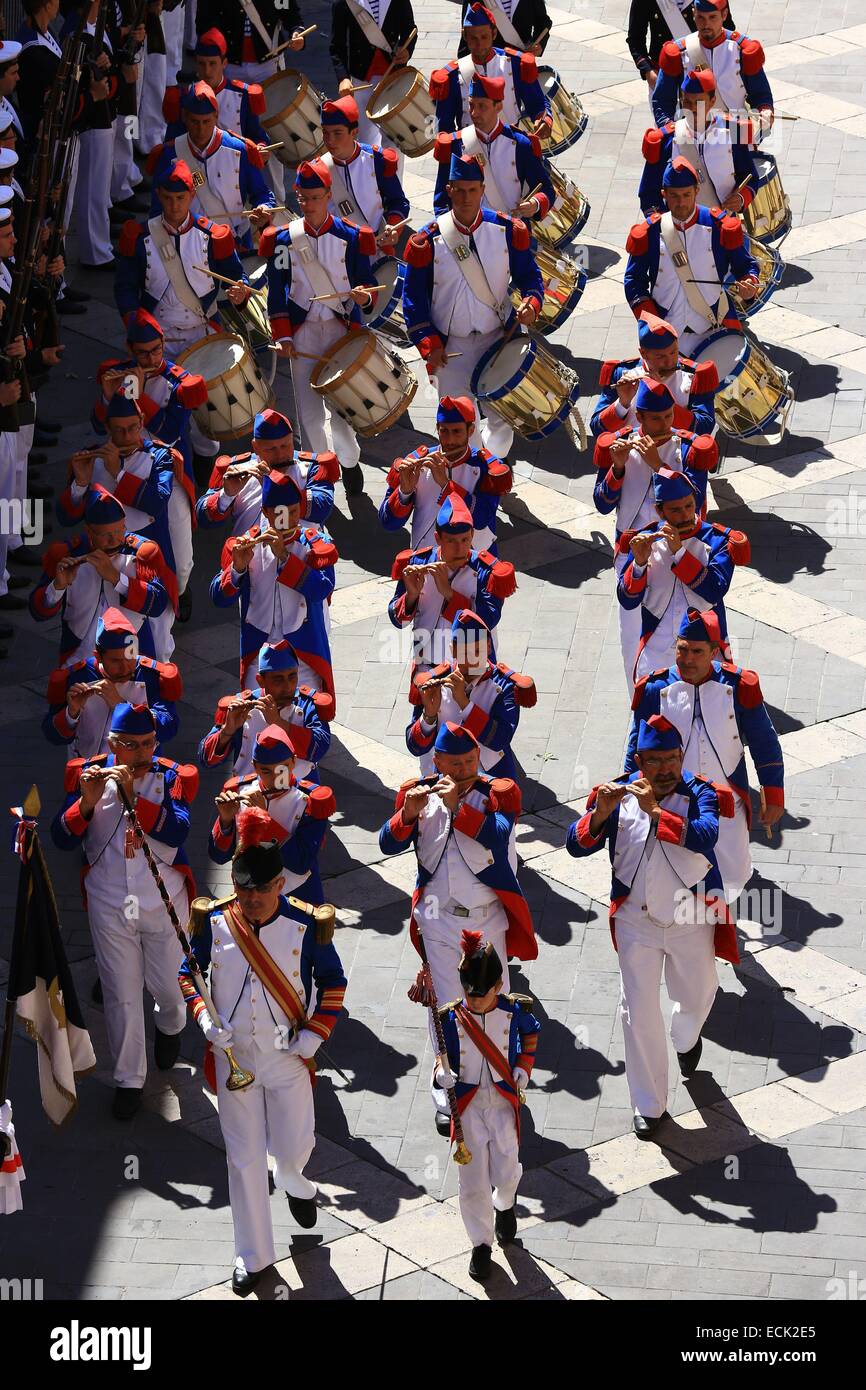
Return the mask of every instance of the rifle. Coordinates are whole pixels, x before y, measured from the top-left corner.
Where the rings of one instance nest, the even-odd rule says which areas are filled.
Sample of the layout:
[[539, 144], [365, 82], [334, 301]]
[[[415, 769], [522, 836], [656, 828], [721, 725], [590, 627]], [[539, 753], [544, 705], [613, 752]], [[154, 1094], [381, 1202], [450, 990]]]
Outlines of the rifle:
[[120, 66], [130, 66], [134, 63], [138, 50], [142, 46], [132, 38], [133, 31], [143, 25], [145, 21], [148, 0], [139, 0], [133, 13], [131, 23], [122, 48], [118, 50], [117, 57]]
[[[48, 140], [48, 121], [44, 116], [40, 123], [36, 156], [32, 165], [25, 199], [20, 238], [16, 244], [15, 266], [4, 323], [4, 350], [23, 333], [32, 278], [40, 247], [42, 226], [47, 197], [49, 149]], [[13, 432], [35, 421], [35, 409], [30, 397], [30, 384], [23, 358], [12, 358], [4, 351], [2, 369], [5, 381], [20, 381], [21, 395], [19, 401], [0, 409], [0, 430]]]

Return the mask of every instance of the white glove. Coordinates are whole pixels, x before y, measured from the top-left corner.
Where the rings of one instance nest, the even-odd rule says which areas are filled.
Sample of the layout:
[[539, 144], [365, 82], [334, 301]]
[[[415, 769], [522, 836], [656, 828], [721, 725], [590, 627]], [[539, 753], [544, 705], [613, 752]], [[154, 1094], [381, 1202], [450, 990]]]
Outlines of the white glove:
[[445, 1072], [441, 1067], [437, 1067], [434, 1080], [437, 1088], [443, 1090], [448, 1090], [454, 1088], [456, 1084], [456, 1080], [449, 1070]]
[[12, 1108], [10, 1102], [7, 1100], [0, 1104], [0, 1133], [6, 1134], [11, 1136], [14, 1135], [14, 1129], [12, 1125]]
[[205, 1037], [213, 1046], [224, 1050], [232, 1045], [233, 1038], [233, 1031], [221, 1018], [219, 1026], [212, 1018], [209, 1013], [205, 1012], [201, 1016], [201, 1028]]
[[518, 1090], [527, 1090], [529, 1083], [529, 1076], [520, 1068], [513, 1069], [513, 1080]]
[[289, 1055], [294, 1055], [306, 1060], [312, 1058], [318, 1049], [322, 1040], [313, 1030], [303, 1028], [291, 1042], [286, 1050]]

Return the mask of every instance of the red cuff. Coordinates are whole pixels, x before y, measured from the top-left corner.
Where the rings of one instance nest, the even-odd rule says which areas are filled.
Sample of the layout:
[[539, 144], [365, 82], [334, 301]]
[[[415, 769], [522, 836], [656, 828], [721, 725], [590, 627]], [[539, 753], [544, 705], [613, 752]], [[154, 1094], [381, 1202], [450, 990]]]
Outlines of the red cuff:
[[398, 840], [405, 841], [411, 838], [417, 824], [417, 821], [408, 824], [403, 820], [402, 809], [390, 817], [389, 826], [390, 833]]
[[434, 726], [428, 734], [425, 730], [422, 723], [420, 716], [411, 726], [410, 735], [414, 742], [428, 749], [433, 743], [437, 735], [438, 729], [438, 725]]
[[64, 814], [63, 821], [68, 832], [77, 836], [83, 836], [86, 832], [90, 823], [83, 815], [80, 808], [80, 797], [68, 809]]
[[784, 808], [785, 802], [784, 787], [763, 786], [762, 790], [766, 806], [776, 806]]
[[593, 811], [587, 811], [577, 823], [576, 830], [576, 837], [579, 845], [583, 848], [590, 848], [596, 846], [600, 841], [603, 835], [593, 836], [590, 831], [590, 824], [592, 817]]
[[235, 828], [234, 821], [227, 831], [223, 831], [219, 816], [217, 816], [212, 829], [211, 835], [216, 846], [221, 850], [226, 850], [230, 848], [234, 841], [235, 837]]
[[270, 318], [270, 326], [272, 337], [276, 343], [279, 339], [291, 338], [294, 331], [291, 322], [288, 317]]
[[625, 473], [621, 476], [617, 476], [614, 471], [612, 464], [605, 477], [605, 486], [608, 491], [618, 491], [622, 488], [625, 477]]
[[541, 220], [547, 216], [550, 210], [550, 202], [546, 194], [539, 192], [533, 195], [539, 205], [539, 211], [537, 215], [538, 220]]
[[142, 489], [143, 480], [129, 473], [115, 481], [112, 489], [116, 498], [125, 506], [134, 504]]
[[404, 505], [399, 496], [399, 489], [395, 488], [389, 496], [387, 503], [388, 510], [394, 515], [401, 518], [405, 518], [409, 516], [414, 508], [414, 498]]
[[144, 610], [147, 602], [147, 584], [137, 577], [129, 579], [128, 590], [123, 605], [131, 611], [140, 612]]
[[465, 596], [454, 594], [451, 599], [444, 603], [441, 611], [443, 616], [450, 624], [461, 610], [467, 606]]
[[662, 841], [679, 845], [684, 843], [686, 828], [686, 822], [683, 818], [668, 811], [662, 809], [657, 828], [657, 838]]
[[647, 583], [647, 572], [646, 568], [641, 576], [634, 575], [634, 566], [632, 561], [627, 567], [623, 574], [623, 585], [627, 593], [632, 594], [637, 594], [641, 593], [645, 590]]
[[464, 717], [462, 727], [469, 732], [478, 740], [482, 731], [486, 726], [490, 718], [490, 714], [478, 705], [475, 705], [470, 708], [468, 715]]
[[278, 577], [278, 582], [287, 587], [296, 588], [299, 582], [304, 575], [307, 568], [303, 560], [296, 556], [290, 555], [283, 564]]

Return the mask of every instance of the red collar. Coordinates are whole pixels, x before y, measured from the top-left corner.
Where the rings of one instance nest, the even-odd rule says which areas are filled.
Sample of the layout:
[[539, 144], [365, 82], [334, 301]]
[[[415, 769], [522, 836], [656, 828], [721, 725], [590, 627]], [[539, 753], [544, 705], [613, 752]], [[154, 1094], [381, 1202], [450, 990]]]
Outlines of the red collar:
[[700, 40], [701, 46], [707, 49], [712, 49], [718, 46], [727, 40], [729, 36], [728, 32], [723, 28], [718, 38], [713, 40]]
[[477, 59], [473, 59], [476, 69], [480, 67], [486, 68], [490, 62], [496, 55], [496, 51], [495, 47], [492, 47], [485, 59], [481, 61]]
[[677, 230], [683, 231], [688, 229], [698, 221], [699, 205], [696, 204], [692, 214], [686, 222], [682, 223], [679, 222], [674, 219], [674, 225]]
[[479, 212], [471, 227], [465, 227], [454, 215], [454, 223], [458, 230], [464, 234], [470, 235], [480, 226], [483, 219], [483, 209], [479, 209]]
[[188, 142], [191, 153], [201, 162], [212, 155], [221, 146], [222, 133], [221, 129], [217, 126], [207, 148], [203, 151], [199, 151], [188, 136]]
[[447, 461], [447, 467], [450, 469], [459, 466], [467, 461], [471, 455], [471, 447], [467, 444], [466, 448], [458, 458], [452, 460], [446, 457]]
[[334, 224], [334, 220], [332, 215], [328, 213], [327, 217], [319, 229], [312, 229], [305, 218], [303, 224], [304, 231], [309, 237], [317, 238], [330, 231]]
[[224, 74], [218, 87], [212, 87], [214, 95], [218, 95], [222, 91], [226, 89], [227, 84], [226, 79]]
[[173, 236], [178, 235], [183, 235], [191, 229], [195, 221], [190, 212], [184, 223], [177, 227], [173, 227], [166, 221], [164, 217], [161, 219], [166, 230]]
[[342, 160], [334, 157], [334, 163], [343, 167], [355, 161], [359, 156], [361, 152], [361, 147], [358, 141], [356, 141], [352, 155], [348, 159]]
[[488, 135], [475, 128], [479, 139], [484, 143], [488, 145], [501, 134], [504, 128], [503, 123], [500, 119], [494, 129]]

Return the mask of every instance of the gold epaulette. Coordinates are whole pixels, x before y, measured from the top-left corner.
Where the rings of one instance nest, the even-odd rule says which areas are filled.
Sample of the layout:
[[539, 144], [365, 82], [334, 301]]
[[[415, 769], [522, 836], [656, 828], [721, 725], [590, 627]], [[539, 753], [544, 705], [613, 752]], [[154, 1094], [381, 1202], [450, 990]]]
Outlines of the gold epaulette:
[[510, 1002], [527, 1006], [531, 1006], [534, 1002], [533, 997], [525, 994], [517, 993], [510, 993], [505, 996]]
[[213, 899], [207, 896], [196, 896], [190, 905], [190, 913], [187, 931], [190, 938], [200, 935], [209, 919], [212, 912], [226, 906], [235, 899], [235, 894], [233, 893], [221, 898]]
[[287, 900], [291, 906], [313, 920], [316, 928], [316, 942], [320, 945], [330, 944], [334, 935], [336, 911], [332, 904], [315, 905], [290, 895]]
[[457, 1008], [462, 1001], [458, 999], [438, 1008], [438, 1012], [441, 1017], [443, 1017], [453, 1010]]

